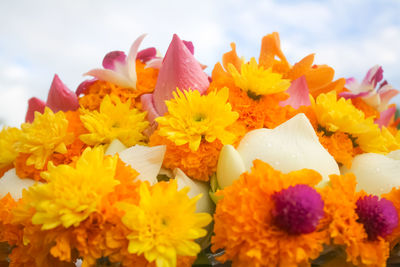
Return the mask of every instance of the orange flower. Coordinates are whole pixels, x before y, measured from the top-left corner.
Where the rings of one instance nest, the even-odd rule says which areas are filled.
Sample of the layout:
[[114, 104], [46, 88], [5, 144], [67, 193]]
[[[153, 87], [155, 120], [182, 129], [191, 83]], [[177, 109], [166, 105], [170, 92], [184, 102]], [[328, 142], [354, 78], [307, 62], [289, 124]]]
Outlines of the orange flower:
[[222, 143], [217, 139], [213, 142], [210, 143], [202, 140], [197, 151], [192, 151], [187, 144], [179, 146], [165, 137], [159, 135], [158, 130], [151, 135], [149, 143], [150, 146], [162, 145], [166, 145], [167, 147], [163, 163], [163, 167], [170, 169], [180, 168], [184, 172], [191, 178], [203, 181], [208, 181], [210, 177], [216, 170], [219, 153], [222, 148]]
[[329, 226], [330, 235], [334, 244], [344, 246], [347, 256], [347, 261], [352, 263], [357, 266], [361, 264], [371, 266], [386, 266], [386, 261], [389, 255], [389, 243], [385, 241], [382, 237], [378, 237], [375, 241], [368, 240], [368, 236], [362, 223], [358, 222], [359, 217], [356, 212], [357, 207], [356, 203], [359, 198], [365, 196], [365, 192], [356, 193], [356, 177], [352, 174], [348, 174], [343, 176], [333, 175], [330, 176], [331, 182], [331, 186], [324, 189], [323, 196], [325, 204], [325, 213], [330, 215], [331, 222]]
[[357, 97], [352, 99], [351, 100], [353, 105], [358, 109], [364, 112], [366, 118], [371, 117], [379, 118], [380, 113], [374, 108], [366, 103], [365, 102], [361, 97]]
[[[384, 193], [381, 197], [385, 198], [391, 201], [395, 207], [397, 211], [398, 214], [400, 214], [400, 189], [398, 188], [393, 188], [389, 193], [385, 194]], [[386, 239], [390, 242], [392, 248], [397, 244], [400, 242], [400, 223]]]
[[320, 181], [321, 177], [317, 172], [305, 169], [284, 174], [275, 170], [266, 163], [255, 159], [251, 173], [245, 173], [230, 186], [216, 193], [223, 197], [218, 203], [214, 218], [215, 222], [214, 229], [215, 234], [212, 238], [212, 250], [225, 249], [225, 254], [219, 258], [223, 261], [232, 260], [234, 266], [287, 266], [310, 265], [310, 259], [316, 259], [323, 249], [323, 245], [329, 242], [328, 232], [321, 220], [316, 227], [315, 231], [302, 234], [291, 234], [275, 225], [272, 213], [275, 206], [272, 198], [275, 193], [299, 184], [314, 186]]

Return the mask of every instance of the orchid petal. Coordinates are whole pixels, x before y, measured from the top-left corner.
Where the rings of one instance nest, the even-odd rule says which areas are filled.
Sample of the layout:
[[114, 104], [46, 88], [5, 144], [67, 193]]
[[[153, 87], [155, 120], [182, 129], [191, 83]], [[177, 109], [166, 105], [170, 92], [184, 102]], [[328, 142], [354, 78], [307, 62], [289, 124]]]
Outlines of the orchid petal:
[[141, 50], [137, 54], [136, 60], [137, 59], [138, 59], [145, 63], [155, 58], [157, 54], [157, 52], [156, 48], [152, 47]]
[[329, 182], [329, 175], [334, 174], [339, 174], [339, 169], [335, 160], [325, 149], [320, 143], [318, 138], [311, 124], [305, 115], [301, 113], [295, 116], [289, 120], [273, 129], [259, 129], [251, 131], [244, 136], [237, 149], [243, 160], [246, 171], [250, 171], [255, 159], [259, 159], [271, 165], [272, 167], [285, 173], [305, 168], [312, 169], [318, 172], [322, 175], [322, 182]]
[[142, 35], [138, 37], [132, 45], [129, 52], [127, 60], [128, 72], [128, 73], [130, 80], [136, 85], [132, 88], [136, 88], [137, 75], [136, 72], [136, 59], [139, 47], [144, 38], [145, 38], [146, 34], [142, 34]]
[[234, 181], [238, 179], [241, 174], [245, 172], [245, 168], [242, 157], [234, 147], [230, 145], [225, 145], [222, 149], [220, 153], [218, 162], [217, 167], [217, 179], [219, 187], [223, 189], [226, 187], [231, 185]]
[[138, 145], [135, 145], [119, 153], [120, 159], [129, 165], [139, 173], [138, 179], [142, 181], [147, 181], [151, 184], [157, 183], [157, 176], [161, 167], [166, 149], [166, 145], [150, 147]]
[[202, 193], [202, 197], [197, 201], [196, 206], [196, 212], [200, 213], [201, 212], [205, 212], [211, 214], [213, 213], [214, 207], [213, 203], [210, 197], [209, 198], [209, 193], [210, 187], [208, 183], [203, 182], [190, 179], [181, 169], [174, 169], [173, 172], [178, 185], [178, 191], [185, 187], [189, 187], [191, 189], [188, 193], [189, 198], [192, 198]]
[[17, 176], [15, 168], [14, 168], [4, 173], [4, 174], [2, 178], [0, 180], [0, 199], [4, 197], [9, 192], [13, 199], [17, 201], [18, 200], [22, 197], [22, 193], [23, 189], [27, 189], [32, 186], [37, 182], [31, 179], [22, 179]]
[[153, 59], [152, 59], [146, 62], [146, 68], [151, 68], [160, 69], [162, 65], [163, 59], [164, 58], [155, 58]]
[[42, 113], [44, 113], [45, 106], [46, 106], [45, 102], [35, 97], [31, 98], [30, 98], [28, 102], [28, 109], [26, 114], [25, 121], [30, 123], [34, 121], [35, 113], [36, 111]]
[[78, 87], [75, 92], [76, 95], [78, 96], [85, 93], [86, 90], [98, 80], [97, 78], [93, 78], [93, 79], [83, 81]]
[[389, 102], [389, 101], [398, 94], [399, 94], [399, 91], [395, 89], [388, 89], [390, 90], [386, 90], [379, 94], [381, 102], [381, 106], [385, 109]]
[[62, 111], [65, 112], [71, 110], [75, 110], [79, 108], [79, 104], [77, 95], [73, 91], [69, 90], [67, 86], [61, 81], [57, 74], [55, 74], [49, 91], [47, 100], [46, 105], [54, 112]]
[[126, 58], [127, 58], [124, 52], [120, 51], [113, 51], [106, 54], [106, 55], [103, 60], [102, 64], [105, 69], [108, 69], [116, 71], [116, 67], [117, 63], [120, 65], [126, 65]]
[[378, 120], [377, 118], [374, 122], [379, 125], [379, 127], [385, 126], [386, 127], [388, 126], [391, 120], [395, 114], [396, 112], [396, 108], [394, 107], [390, 107], [384, 111], [380, 112], [380, 116]]
[[343, 166], [341, 170], [343, 174], [350, 172], [354, 173], [357, 179], [357, 190], [363, 190], [370, 194], [380, 195], [389, 192], [394, 187], [400, 186], [399, 174], [400, 172], [400, 160], [379, 154], [371, 153], [359, 154], [353, 159], [352, 166], [349, 170]]
[[167, 110], [165, 100], [170, 100], [173, 96], [172, 92], [178, 88], [181, 90], [186, 90], [190, 88], [194, 90], [198, 90], [201, 94], [205, 93], [209, 85], [208, 77], [202, 70], [200, 65], [184, 44], [175, 33], [166, 53], [162, 66], [161, 66], [153, 96], [154, 104], [158, 113], [162, 116]]
[[366, 86], [367, 87], [372, 86], [370, 87], [375, 88], [378, 82], [380, 82], [383, 78], [383, 70], [381, 66], [377, 65], [375, 65], [375, 66], [368, 70], [368, 71], [362, 83], [362, 86]]
[[95, 77], [100, 80], [109, 81], [107, 82], [113, 83], [119, 86], [124, 87], [132, 88], [136, 88], [136, 80], [135, 82], [131, 81], [122, 75], [118, 73], [111, 70], [105, 69], [93, 69], [83, 75], [89, 75]]
[[125, 145], [117, 139], [114, 139], [108, 146], [105, 152], [105, 155], [113, 155], [117, 153], [119, 153], [123, 151], [128, 148]]
[[293, 107], [294, 109], [298, 109], [301, 106], [310, 106], [311, 104], [310, 100], [308, 87], [307, 82], [304, 75], [291, 82], [291, 87], [289, 87], [286, 92], [291, 96], [288, 99], [279, 103], [280, 106], [284, 106], [289, 105]]
[[346, 79], [346, 85], [345, 83], [346, 88], [350, 90], [351, 92], [355, 93], [359, 93], [360, 83], [359, 85], [358, 81], [353, 77]]
[[156, 111], [153, 100], [153, 95], [151, 94], [145, 94], [141, 96], [141, 98], [142, 108], [147, 111], [147, 119], [151, 122], [153, 122], [155, 119], [156, 118], [160, 116], [160, 114]]
[[371, 94], [371, 92], [362, 92], [358, 93], [346, 92], [341, 92], [340, 94], [339, 92], [339, 97], [342, 97], [346, 99], [351, 99], [359, 97], [365, 97]]

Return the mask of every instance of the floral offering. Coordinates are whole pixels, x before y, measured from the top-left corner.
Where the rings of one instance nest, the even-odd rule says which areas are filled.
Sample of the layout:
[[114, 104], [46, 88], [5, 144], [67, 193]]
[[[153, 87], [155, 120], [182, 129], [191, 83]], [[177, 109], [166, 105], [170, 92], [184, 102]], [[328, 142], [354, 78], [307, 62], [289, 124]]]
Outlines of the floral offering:
[[55, 74], [46, 102], [34, 97], [29, 100], [25, 123], [18, 128], [4, 127], [0, 134], [0, 266], [20, 267], [89, 266], [154, 266], [159, 267], [190, 266], [387, 266], [400, 263], [400, 175], [400, 119], [395, 117], [396, 105], [389, 102], [399, 92], [383, 78], [383, 68], [378, 65], [371, 67], [360, 84], [354, 77], [334, 78], [334, 68], [314, 63], [314, 54], [307, 55], [297, 62], [289, 63], [281, 49], [278, 32], [263, 36], [258, 60], [254, 56], [248, 60], [237, 54], [235, 44], [209, 72], [194, 56], [194, 44], [174, 35], [165, 56], [153, 47], [139, 50], [144, 34], [135, 41], [128, 52], [113, 51], [104, 56], [103, 67], [90, 70], [84, 75], [91, 76], [72, 91]]

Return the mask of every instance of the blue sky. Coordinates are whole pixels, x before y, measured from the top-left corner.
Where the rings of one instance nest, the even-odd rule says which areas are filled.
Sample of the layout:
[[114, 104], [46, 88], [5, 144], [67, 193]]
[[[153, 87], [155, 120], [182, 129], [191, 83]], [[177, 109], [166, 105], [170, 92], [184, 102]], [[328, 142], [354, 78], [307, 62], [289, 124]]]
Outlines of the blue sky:
[[80, 1], [6, 0], [0, 3], [0, 119], [7, 125], [17, 126], [24, 121], [28, 98], [35, 96], [45, 100], [53, 76], [56, 72], [70, 89], [74, 90], [84, 78], [82, 74], [95, 67], [100, 67], [103, 56], [108, 52], [114, 50], [127, 51], [134, 40], [142, 33], [149, 33], [141, 47], [155, 46], [164, 54], [174, 32], [183, 39], [193, 41], [195, 48], [195, 56], [203, 63], [210, 67], [206, 70], [210, 73], [213, 66], [230, 47], [230, 42], [236, 42], [239, 54], [248, 59], [253, 56], [258, 57], [261, 39], [264, 35], [274, 31], [279, 31], [284, 53], [292, 64], [311, 53], [316, 53], [316, 64], [328, 64], [336, 69], [336, 77], [354, 77], [361, 80], [369, 68], [376, 64], [383, 65], [384, 77], [396, 88], [400, 89], [400, 77], [399, 73], [400, 61], [400, 0], [306, 1], [259, 1], [227, 0], [179, 1], [175, 0], [163, 1], [134, 1], [84, 0]]

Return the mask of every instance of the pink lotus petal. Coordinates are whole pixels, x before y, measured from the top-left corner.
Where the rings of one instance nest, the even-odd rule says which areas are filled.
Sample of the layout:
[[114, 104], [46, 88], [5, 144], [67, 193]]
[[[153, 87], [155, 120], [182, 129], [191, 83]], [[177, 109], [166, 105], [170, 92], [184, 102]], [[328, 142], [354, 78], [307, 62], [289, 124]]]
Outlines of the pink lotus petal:
[[138, 49], [146, 34], [143, 34], [137, 38], [132, 45], [129, 52], [127, 60], [128, 74], [129, 79], [134, 83], [133, 89], [134, 88], [136, 88], [137, 75], [136, 72], [136, 61], [138, 50]]
[[380, 116], [378, 120], [377, 118], [374, 122], [379, 125], [379, 127], [385, 126], [386, 127], [388, 126], [391, 120], [395, 114], [396, 110], [396, 108], [394, 107], [390, 107], [384, 111], [380, 112]]
[[93, 69], [83, 75], [89, 75], [97, 78], [97, 79], [110, 82], [122, 87], [131, 88], [136, 88], [136, 79], [135, 82], [134, 82], [130, 80], [122, 74], [119, 73], [111, 70], [105, 69]]
[[190, 51], [193, 56], [194, 54], [194, 46], [192, 42], [191, 41], [187, 41], [183, 40], [182, 41], [189, 50]]
[[32, 123], [34, 119], [34, 114], [36, 111], [42, 113], [44, 113], [45, 106], [45, 102], [35, 97], [33, 97], [28, 100], [28, 109], [26, 114], [25, 121], [26, 122]]
[[57, 74], [55, 74], [49, 91], [47, 100], [46, 104], [53, 112], [75, 110], [79, 107], [78, 99], [76, 94], [72, 91], [68, 89], [68, 88], [60, 79]]
[[117, 66], [117, 64], [121, 65], [125, 65], [126, 63], [126, 56], [124, 52], [120, 51], [114, 51], [107, 53], [103, 60], [102, 64], [105, 69], [116, 70]]
[[155, 119], [156, 118], [160, 116], [160, 114], [156, 111], [153, 100], [153, 95], [151, 94], [145, 94], [141, 96], [141, 101], [143, 109], [147, 111], [147, 119], [151, 122], [153, 122]]
[[160, 69], [162, 65], [163, 59], [164, 58], [160, 58], [158, 57], [153, 59], [152, 59], [147, 62], [146, 63], [146, 68], [151, 68]]
[[340, 94], [339, 92], [339, 97], [342, 97], [346, 99], [351, 99], [359, 97], [364, 97], [368, 96], [371, 92], [351, 93], [353, 92], [341, 92]]
[[181, 90], [194, 89], [199, 90], [201, 94], [205, 93], [209, 85], [208, 77], [202, 70], [200, 65], [185, 45], [175, 33], [166, 53], [162, 66], [161, 66], [157, 82], [153, 95], [153, 99], [155, 107], [158, 113], [162, 115], [168, 110], [164, 101], [173, 98], [172, 92], [178, 88]]
[[381, 66], [377, 65], [376, 65], [369, 70], [368, 71], [362, 83], [362, 86], [372, 86], [372, 88], [375, 88], [378, 82], [380, 82], [383, 78], [383, 70]]
[[390, 100], [398, 94], [399, 94], [399, 91], [395, 89], [388, 89], [390, 90], [385, 90], [385, 91], [379, 94], [380, 95], [381, 103], [382, 106], [385, 107], [387, 106]]
[[145, 49], [138, 52], [137, 55], [136, 59], [138, 59], [145, 63], [152, 59], [156, 58], [157, 51], [156, 48], [152, 47]]
[[280, 106], [284, 106], [289, 105], [293, 107], [294, 109], [298, 109], [301, 106], [308, 106], [311, 104], [309, 95], [309, 91], [306, 80], [304, 75], [293, 81], [292, 82], [290, 87], [288, 88], [286, 92], [290, 95], [288, 99], [279, 103]]
[[96, 78], [94, 78], [90, 80], [86, 80], [81, 83], [78, 87], [75, 92], [76, 95], [78, 96], [85, 93], [86, 90], [97, 81], [99, 80]]

